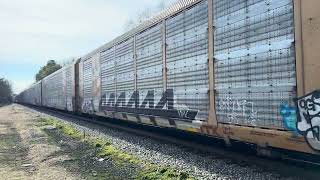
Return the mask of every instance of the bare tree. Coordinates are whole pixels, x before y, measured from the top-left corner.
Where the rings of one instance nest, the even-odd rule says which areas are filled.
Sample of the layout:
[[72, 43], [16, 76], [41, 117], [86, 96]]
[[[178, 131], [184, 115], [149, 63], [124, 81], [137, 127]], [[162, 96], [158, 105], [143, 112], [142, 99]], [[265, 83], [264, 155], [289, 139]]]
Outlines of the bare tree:
[[74, 63], [77, 58], [75, 57], [69, 57], [71, 58], [67, 58], [60, 61], [59, 64], [60, 64], [64, 67], [65, 66], [67, 66], [73, 63], [73, 61]]
[[124, 31], [128, 31], [136, 27], [142, 23], [146, 21], [156, 14], [164, 10], [169, 4], [164, 0], [158, 0], [158, 4], [156, 7], [152, 8], [147, 8], [140, 12], [134, 17], [128, 19], [127, 21], [124, 25]]

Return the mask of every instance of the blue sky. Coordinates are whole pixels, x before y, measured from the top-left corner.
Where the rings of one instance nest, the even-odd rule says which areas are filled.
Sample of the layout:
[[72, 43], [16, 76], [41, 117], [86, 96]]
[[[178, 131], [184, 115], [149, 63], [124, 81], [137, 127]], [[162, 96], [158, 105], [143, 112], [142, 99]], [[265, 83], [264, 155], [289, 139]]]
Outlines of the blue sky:
[[[120, 35], [125, 32], [125, 24], [130, 20], [146, 9], [156, 9], [161, 0], [69, 0], [0, 0], [0, 77], [4, 77], [11, 81], [14, 90], [16, 94], [34, 82], [34, 77], [37, 72], [48, 60], [53, 59], [62, 62], [73, 57], [78, 57], [85, 54]], [[176, 0], [164, 0], [167, 5], [174, 2]]]

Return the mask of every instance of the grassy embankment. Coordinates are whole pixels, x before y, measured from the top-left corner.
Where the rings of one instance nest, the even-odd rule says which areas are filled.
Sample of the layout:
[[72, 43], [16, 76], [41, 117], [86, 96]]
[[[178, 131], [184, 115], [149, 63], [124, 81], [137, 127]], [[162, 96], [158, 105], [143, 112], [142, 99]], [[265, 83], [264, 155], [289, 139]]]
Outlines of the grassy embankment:
[[115, 163], [120, 166], [129, 164], [136, 165], [140, 167], [139, 171], [134, 179], [156, 180], [157, 179], [194, 179], [187, 174], [188, 173], [181, 172], [176, 169], [172, 167], [167, 166], [165, 167], [147, 162], [140, 160], [132, 155], [121, 151], [112, 145], [112, 143], [105, 139], [94, 137], [79, 131], [69, 124], [61, 122], [57, 120], [49, 119], [41, 119], [41, 127], [54, 126], [60, 133], [73, 139], [89, 145], [96, 150], [96, 156], [99, 158], [111, 159]]

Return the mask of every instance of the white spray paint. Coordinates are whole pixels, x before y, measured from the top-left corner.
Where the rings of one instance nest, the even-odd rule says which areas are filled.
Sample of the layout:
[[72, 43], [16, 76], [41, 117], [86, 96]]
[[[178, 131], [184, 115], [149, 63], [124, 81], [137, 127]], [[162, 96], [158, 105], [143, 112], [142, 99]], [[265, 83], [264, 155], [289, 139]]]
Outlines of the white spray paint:
[[232, 123], [239, 124], [239, 120], [243, 119], [244, 120], [249, 124], [255, 126], [256, 126], [257, 118], [257, 111], [255, 110], [254, 103], [246, 100], [241, 100], [237, 98], [233, 98], [226, 96], [225, 97], [221, 99], [218, 103], [218, 108], [223, 111], [227, 113], [226, 117], [228, 121], [228, 122]]
[[316, 91], [304, 97], [303, 97], [298, 100], [299, 120], [297, 124], [297, 128], [302, 136], [303, 134], [306, 139], [306, 140], [311, 147], [316, 150], [320, 150], [320, 91]]

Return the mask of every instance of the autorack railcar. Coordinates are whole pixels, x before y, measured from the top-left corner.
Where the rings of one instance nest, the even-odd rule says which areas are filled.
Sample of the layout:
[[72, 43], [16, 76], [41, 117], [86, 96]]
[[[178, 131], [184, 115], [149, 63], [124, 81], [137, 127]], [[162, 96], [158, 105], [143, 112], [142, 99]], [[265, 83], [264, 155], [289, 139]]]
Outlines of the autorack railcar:
[[42, 91], [41, 86], [41, 82], [39, 82], [32, 85], [27, 89], [25, 90], [15, 97], [15, 101], [19, 102], [23, 102], [23, 103], [32, 105], [37, 106], [41, 106], [41, 97]]
[[69, 65], [68, 65], [57, 71], [45, 78], [41, 81], [42, 89], [42, 105], [43, 107], [52, 108], [56, 109], [69, 111], [71, 112], [75, 110], [74, 108], [75, 100], [75, 63], [77, 62], [74, 62]]
[[[73, 104], [70, 110], [151, 125], [181, 129], [224, 139], [227, 144], [234, 140], [257, 145], [260, 149], [276, 148], [311, 154], [319, 154], [320, 148], [320, 82], [317, 78], [320, 66], [320, 13], [318, 9], [320, 2], [315, 0], [181, 0], [155, 17], [81, 58], [74, 66], [74, 94], [60, 105]], [[43, 87], [43, 94], [52, 93], [53, 89]], [[65, 91], [55, 96], [66, 97]], [[41, 83], [46, 83], [50, 77]], [[46, 106], [60, 109], [56, 106]]]

